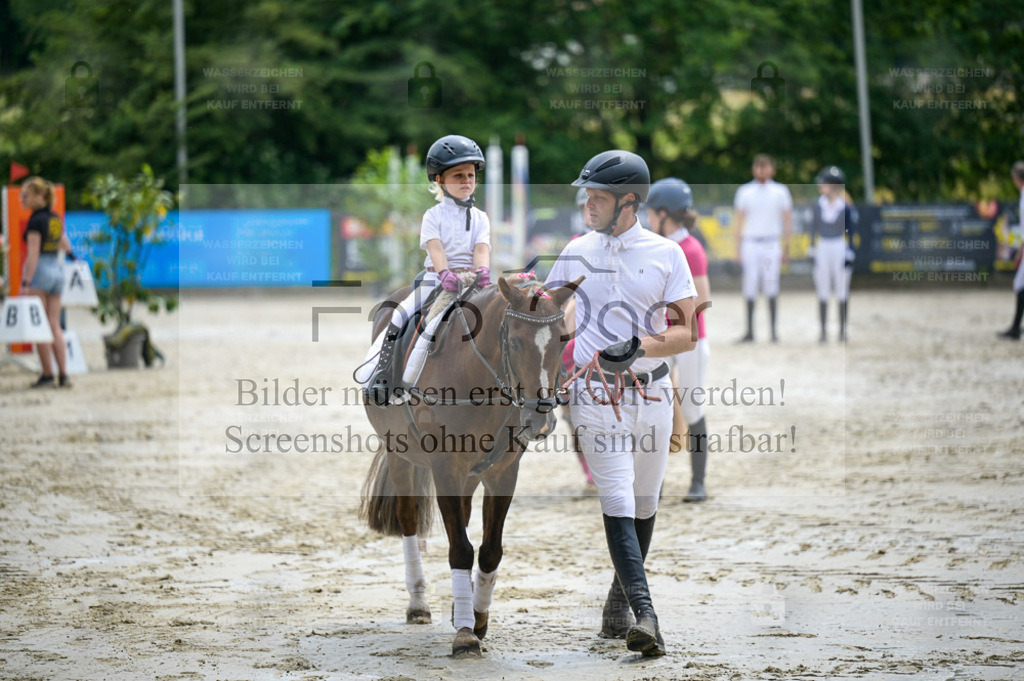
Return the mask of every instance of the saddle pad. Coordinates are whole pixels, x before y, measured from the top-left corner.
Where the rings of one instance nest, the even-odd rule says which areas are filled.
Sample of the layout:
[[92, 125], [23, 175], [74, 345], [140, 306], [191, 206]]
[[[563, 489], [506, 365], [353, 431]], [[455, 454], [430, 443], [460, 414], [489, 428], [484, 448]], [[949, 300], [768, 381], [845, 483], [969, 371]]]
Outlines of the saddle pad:
[[[439, 293], [427, 313], [426, 323], [429, 324], [436, 317], [448, 308], [454, 301], [459, 292], [450, 292], [443, 289], [438, 286]], [[472, 270], [457, 273], [458, 278], [462, 281], [464, 285], [469, 285], [476, 279], [476, 273]]]

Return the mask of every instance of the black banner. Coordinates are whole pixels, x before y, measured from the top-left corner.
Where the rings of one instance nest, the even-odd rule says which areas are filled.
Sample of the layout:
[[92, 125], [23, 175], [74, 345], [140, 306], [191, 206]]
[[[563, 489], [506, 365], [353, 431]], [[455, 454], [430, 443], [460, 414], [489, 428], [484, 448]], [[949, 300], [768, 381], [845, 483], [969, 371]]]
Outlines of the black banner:
[[859, 242], [855, 271], [874, 273], [913, 272], [992, 272], [996, 253], [996, 238], [993, 228], [996, 221], [979, 215], [974, 205], [966, 204], [931, 205], [913, 205], [858, 206], [859, 218], [858, 232]]

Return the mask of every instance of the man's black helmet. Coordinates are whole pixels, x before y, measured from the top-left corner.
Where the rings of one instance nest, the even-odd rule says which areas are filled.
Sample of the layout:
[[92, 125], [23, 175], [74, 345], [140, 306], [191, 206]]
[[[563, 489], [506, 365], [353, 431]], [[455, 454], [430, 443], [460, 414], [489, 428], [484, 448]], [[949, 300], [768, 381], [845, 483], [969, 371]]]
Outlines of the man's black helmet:
[[693, 207], [693, 194], [691, 188], [685, 181], [675, 177], [660, 179], [652, 184], [646, 203], [646, 207], [656, 210], [665, 210], [671, 214], [680, 213]]
[[846, 177], [842, 170], [836, 166], [828, 166], [820, 171], [816, 177], [816, 184], [827, 184], [846, 185]]
[[571, 186], [605, 190], [619, 196], [632, 192], [636, 194], [639, 202], [645, 201], [650, 188], [650, 174], [646, 163], [641, 157], [631, 152], [620, 150], [612, 150], [598, 154], [589, 160]]
[[474, 163], [477, 171], [481, 171], [485, 165], [485, 159], [480, 147], [472, 140], [462, 135], [447, 135], [434, 142], [428, 150], [426, 158], [426, 167], [428, 179], [432, 181], [440, 174], [447, 169], [465, 163]]

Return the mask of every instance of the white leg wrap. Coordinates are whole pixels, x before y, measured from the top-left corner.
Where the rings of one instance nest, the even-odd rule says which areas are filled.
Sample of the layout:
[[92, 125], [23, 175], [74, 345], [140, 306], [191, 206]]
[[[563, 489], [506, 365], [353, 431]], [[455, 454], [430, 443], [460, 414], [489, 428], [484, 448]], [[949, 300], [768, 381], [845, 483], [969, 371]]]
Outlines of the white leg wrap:
[[493, 591], [496, 583], [497, 573], [497, 569], [489, 573], [482, 572], [478, 569], [475, 574], [474, 591], [474, 599], [473, 608], [475, 612], [483, 613], [488, 611], [492, 600]]
[[415, 386], [418, 381], [427, 357], [427, 353], [429, 345], [427, 339], [433, 337], [444, 315], [439, 315], [428, 323], [424, 333], [418, 338], [414, 347], [410, 355], [404, 371], [403, 378], [404, 382], [410, 385]]
[[453, 626], [457, 630], [467, 627], [473, 629], [475, 622], [473, 611], [473, 595], [471, 577], [471, 570], [457, 569], [452, 569], [452, 585], [454, 604]]
[[410, 595], [425, 594], [427, 587], [422, 565], [420, 550], [420, 544], [416, 535], [403, 536], [403, 551], [404, 555], [406, 587]]

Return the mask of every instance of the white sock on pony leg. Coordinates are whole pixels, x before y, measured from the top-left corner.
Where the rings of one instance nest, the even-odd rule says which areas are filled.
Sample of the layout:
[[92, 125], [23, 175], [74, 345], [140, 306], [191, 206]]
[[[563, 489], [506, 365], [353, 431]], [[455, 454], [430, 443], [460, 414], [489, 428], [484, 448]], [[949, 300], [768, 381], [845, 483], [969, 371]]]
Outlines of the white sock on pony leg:
[[475, 626], [475, 618], [473, 614], [473, 588], [471, 578], [471, 570], [465, 569], [452, 569], [452, 587], [454, 604], [453, 623], [454, 627], [457, 631], [467, 627], [471, 629]]
[[411, 596], [426, 594], [427, 586], [423, 570], [420, 549], [420, 543], [416, 535], [403, 536], [403, 550], [405, 566], [405, 578], [407, 590]]
[[475, 612], [483, 613], [488, 611], [492, 601], [492, 597], [497, 577], [497, 568], [495, 571], [488, 573], [483, 572], [478, 569], [475, 574], [475, 578], [473, 590], [474, 599], [473, 608]]

